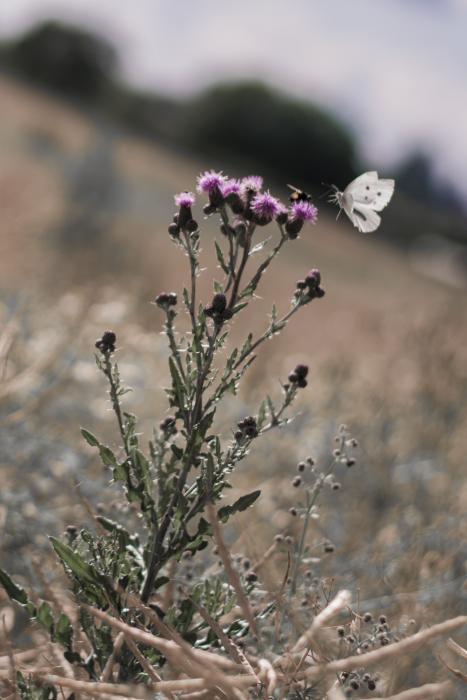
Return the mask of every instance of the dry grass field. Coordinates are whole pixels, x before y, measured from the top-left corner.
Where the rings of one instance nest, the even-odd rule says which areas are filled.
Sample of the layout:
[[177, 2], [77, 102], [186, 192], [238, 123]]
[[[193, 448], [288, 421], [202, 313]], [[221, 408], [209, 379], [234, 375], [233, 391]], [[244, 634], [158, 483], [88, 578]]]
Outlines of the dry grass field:
[[[318, 543], [312, 556], [315, 575], [327, 580], [330, 592], [349, 587], [365, 609], [387, 615], [396, 627], [412, 624], [418, 629], [466, 611], [467, 497], [467, 330], [465, 304], [467, 279], [423, 273], [420, 262], [371, 236], [358, 235], [342, 217], [337, 222], [325, 211], [314, 228], [308, 227], [267, 274], [260, 295], [241, 322], [234, 323], [233, 338], [240, 340], [253, 324], [266, 326], [272, 303], [286, 310], [297, 280], [313, 267], [320, 267], [327, 296], [320, 302], [307, 307], [282, 335], [264, 345], [239, 397], [222, 410], [222, 427], [226, 434], [240, 417], [255, 412], [264, 393], [279, 394], [279, 382], [299, 361], [310, 365], [310, 383], [296, 407], [297, 417], [290, 425], [263, 438], [234, 477], [234, 494], [261, 487], [263, 497], [227, 531], [232, 551], [257, 563], [278, 534], [297, 535], [299, 524], [290, 512], [300, 496], [291, 484], [297, 462], [311, 455], [322, 465], [330, 458], [339, 424], [345, 423], [358, 442], [355, 466], [340, 473], [341, 490], [326, 489], [312, 539]], [[197, 173], [210, 165], [135, 138], [48, 96], [0, 78], [0, 409], [2, 423], [0, 461], [0, 562], [25, 585], [32, 580], [40, 591], [42, 580], [61, 576], [58, 565], [39, 566], [50, 555], [47, 534], [59, 535], [67, 525], [88, 523], [93, 509], [113, 511], [115, 494], [93, 452], [81, 439], [79, 425], [86, 426], [115, 446], [118, 442], [102, 379], [95, 368], [93, 343], [107, 327], [118, 333], [118, 360], [124, 379], [133, 389], [125, 404], [140, 416], [145, 437], [165, 413], [163, 385], [168, 381], [167, 354], [160, 310], [149, 304], [160, 291], [180, 291], [187, 279], [185, 260], [168, 239], [167, 226], [173, 212], [173, 192], [192, 188]], [[444, 666], [431, 653], [412, 664], [398, 660], [387, 666], [388, 688], [446, 677]], [[216, 231], [214, 221], [202, 222], [203, 273], [200, 281], [201, 297], [210, 298], [216, 266], [211, 243]], [[268, 562], [272, 576], [284, 576], [286, 551], [278, 547]], [[335, 551], [324, 553], [321, 542], [332, 541]], [[287, 197], [285, 186], [276, 195]]]

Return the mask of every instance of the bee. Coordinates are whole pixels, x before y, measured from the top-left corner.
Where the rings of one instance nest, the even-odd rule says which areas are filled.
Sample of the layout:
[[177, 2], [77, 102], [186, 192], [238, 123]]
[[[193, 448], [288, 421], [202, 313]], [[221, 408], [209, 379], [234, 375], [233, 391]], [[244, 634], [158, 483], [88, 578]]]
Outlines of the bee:
[[310, 194], [307, 193], [292, 185], [288, 184], [287, 187], [292, 190], [289, 198], [292, 203], [295, 203], [300, 201], [311, 202], [312, 198]]

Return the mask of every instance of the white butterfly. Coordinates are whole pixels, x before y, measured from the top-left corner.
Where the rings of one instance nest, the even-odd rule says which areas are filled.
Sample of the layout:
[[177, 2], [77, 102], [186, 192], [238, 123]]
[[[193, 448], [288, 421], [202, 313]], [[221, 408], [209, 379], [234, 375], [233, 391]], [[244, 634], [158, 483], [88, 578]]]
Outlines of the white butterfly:
[[340, 208], [340, 213], [343, 209], [354, 226], [360, 231], [366, 233], [374, 231], [380, 226], [381, 218], [376, 212], [381, 211], [390, 201], [394, 191], [395, 183], [393, 179], [379, 179], [376, 171], [369, 171], [354, 179], [341, 193], [336, 186], [332, 186], [334, 192], [328, 201], [337, 204]]

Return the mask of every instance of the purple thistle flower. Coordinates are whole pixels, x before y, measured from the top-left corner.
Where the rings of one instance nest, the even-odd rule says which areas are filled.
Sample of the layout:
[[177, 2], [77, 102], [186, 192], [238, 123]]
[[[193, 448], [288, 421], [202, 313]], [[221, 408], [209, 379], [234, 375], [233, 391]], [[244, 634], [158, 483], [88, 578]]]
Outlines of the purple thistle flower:
[[197, 188], [198, 192], [212, 194], [220, 190], [227, 179], [222, 173], [223, 172], [210, 171], [206, 171], [198, 176], [197, 181]]
[[272, 196], [269, 191], [256, 194], [252, 200], [250, 205], [252, 210], [255, 215], [257, 223], [264, 225], [268, 223], [280, 213], [281, 209], [281, 204], [279, 200]]
[[307, 221], [312, 224], [316, 224], [317, 220], [318, 210], [311, 202], [305, 201], [298, 201], [292, 205], [290, 215], [290, 221], [296, 221], [298, 220], [303, 222]]
[[184, 191], [174, 196], [175, 204], [180, 207], [190, 207], [194, 204], [195, 200], [194, 194], [190, 192]]
[[241, 182], [241, 192], [242, 196], [246, 197], [250, 193], [257, 193], [262, 189], [263, 185], [263, 177], [255, 175], [251, 175], [243, 178]]
[[239, 180], [234, 179], [230, 179], [223, 182], [220, 187], [221, 193], [225, 199], [230, 195], [239, 195], [241, 188], [241, 184]]

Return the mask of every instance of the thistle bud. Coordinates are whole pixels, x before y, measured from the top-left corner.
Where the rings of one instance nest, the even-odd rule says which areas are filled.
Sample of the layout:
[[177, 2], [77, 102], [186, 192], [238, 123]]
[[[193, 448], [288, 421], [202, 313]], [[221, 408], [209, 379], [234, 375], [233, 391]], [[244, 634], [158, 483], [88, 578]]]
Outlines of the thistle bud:
[[112, 331], [105, 331], [102, 337], [95, 342], [95, 346], [104, 355], [113, 353], [115, 350], [116, 338], [116, 334]]

